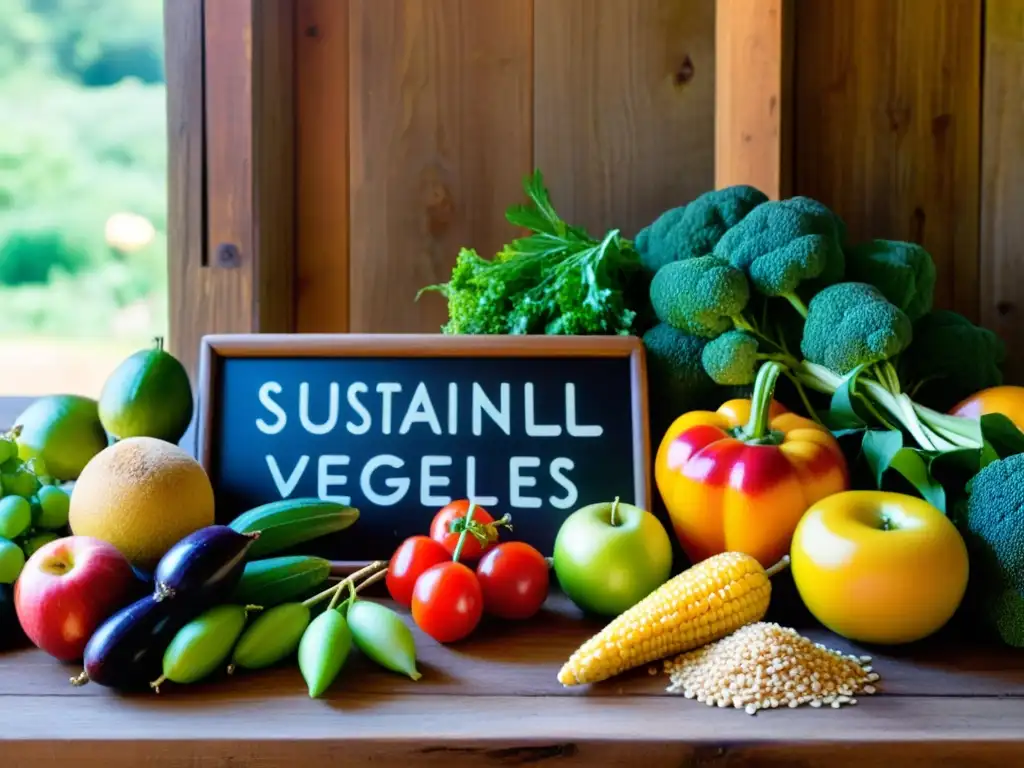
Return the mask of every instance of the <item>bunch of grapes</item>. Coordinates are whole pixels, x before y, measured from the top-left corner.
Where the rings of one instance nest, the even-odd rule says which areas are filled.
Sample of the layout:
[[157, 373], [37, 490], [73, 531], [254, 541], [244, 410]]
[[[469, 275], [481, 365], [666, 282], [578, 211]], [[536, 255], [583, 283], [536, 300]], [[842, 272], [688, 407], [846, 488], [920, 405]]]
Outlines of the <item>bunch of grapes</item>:
[[17, 580], [27, 558], [40, 547], [67, 534], [70, 497], [67, 491], [48, 475], [43, 461], [37, 457], [24, 461], [19, 457], [15, 430], [0, 436], [0, 585], [12, 584]]

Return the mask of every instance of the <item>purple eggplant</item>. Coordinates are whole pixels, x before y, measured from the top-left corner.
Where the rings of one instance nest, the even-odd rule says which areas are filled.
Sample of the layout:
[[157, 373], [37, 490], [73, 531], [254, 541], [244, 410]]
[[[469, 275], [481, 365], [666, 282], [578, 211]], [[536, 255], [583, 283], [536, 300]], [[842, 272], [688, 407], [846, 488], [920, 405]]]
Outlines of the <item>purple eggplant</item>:
[[163, 653], [178, 630], [201, 610], [191, 601], [161, 600], [156, 594], [150, 594], [125, 607], [106, 620], [93, 634], [84, 651], [84, 672], [70, 680], [75, 686], [91, 682], [108, 687], [127, 690], [145, 688], [154, 677], [160, 673]]
[[200, 529], [180, 540], [163, 555], [154, 572], [155, 595], [159, 601], [181, 595], [211, 603], [227, 597], [233, 590], [240, 579], [244, 569], [247, 553], [258, 537], [258, 533], [239, 533], [227, 526], [215, 525]]

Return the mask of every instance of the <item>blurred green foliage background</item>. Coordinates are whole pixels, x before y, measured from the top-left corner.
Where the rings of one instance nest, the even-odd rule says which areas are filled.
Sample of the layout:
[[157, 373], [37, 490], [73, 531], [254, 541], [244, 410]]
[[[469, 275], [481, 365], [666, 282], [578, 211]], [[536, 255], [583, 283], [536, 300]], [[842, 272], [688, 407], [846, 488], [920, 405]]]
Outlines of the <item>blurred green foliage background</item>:
[[28, 336], [108, 343], [119, 338], [128, 347], [167, 332], [166, 197], [166, 107], [162, 0], [0, 0], [0, 337], [17, 338], [22, 345]]

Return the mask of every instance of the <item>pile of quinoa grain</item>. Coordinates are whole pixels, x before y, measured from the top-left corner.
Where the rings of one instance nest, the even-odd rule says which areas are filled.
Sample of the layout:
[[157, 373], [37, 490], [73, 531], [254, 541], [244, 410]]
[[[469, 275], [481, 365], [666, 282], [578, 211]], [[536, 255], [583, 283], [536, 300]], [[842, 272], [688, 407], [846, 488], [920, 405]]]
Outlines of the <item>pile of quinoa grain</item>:
[[712, 706], [741, 708], [751, 715], [762, 709], [808, 705], [815, 707], [830, 706], [834, 708], [856, 703], [855, 694], [875, 694], [874, 684], [879, 678], [870, 665], [871, 657], [846, 655], [816, 643], [792, 629], [768, 622], [759, 622], [745, 626], [721, 640], [664, 662], [665, 671], [669, 673], [671, 682], [667, 690]]

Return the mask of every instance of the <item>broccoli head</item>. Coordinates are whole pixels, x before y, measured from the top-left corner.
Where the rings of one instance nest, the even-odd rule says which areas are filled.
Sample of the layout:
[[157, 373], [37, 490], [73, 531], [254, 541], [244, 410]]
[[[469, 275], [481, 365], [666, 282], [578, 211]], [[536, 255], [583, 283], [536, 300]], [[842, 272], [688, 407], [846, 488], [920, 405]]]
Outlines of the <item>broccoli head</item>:
[[686, 205], [668, 210], [638, 234], [634, 243], [644, 267], [652, 273], [671, 262], [708, 255], [725, 232], [738, 223], [755, 207], [768, 199], [765, 194], [753, 187], [745, 185], [736, 185], [704, 193]]
[[805, 310], [797, 289], [811, 287], [813, 291], [842, 279], [844, 272], [844, 256], [842, 248], [845, 226], [835, 214], [822, 204], [805, 197], [796, 197], [787, 200], [763, 202], [721, 238], [713, 249], [714, 255], [724, 258], [747, 274], [754, 289], [767, 296], [787, 298], [802, 314]]
[[661, 323], [649, 329], [642, 338], [645, 347], [646, 363], [649, 385], [649, 397], [652, 435], [661, 435], [677, 416], [690, 410], [712, 408], [717, 407], [716, 386], [702, 366], [701, 356], [707, 340], [681, 331], [665, 323]]
[[965, 515], [961, 523], [970, 556], [972, 588], [980, 595], [987, 617], [1005, 643], [1024, 647], [1024, 552], [1024, 454], [1016, 454], [992, 462], [981, 469], [970, 483]]
[[713, 338], [734, 327], [733, 318], [742, 313], [750, 297], [749, 287], [745, 275], [726, 261], [712, 256], [671, 262], [657, 271], [651, 283], [650, 292], [651, 305], [658, 319], [688, 333], [706, 338]]
[[932, 309], [936, 279], [936, 268], [930, 253], [918, 244], [908, 242], [874, 239], [856, 245], [846, 250], [846, 278], [853, 281], [869, 283], [879, 289], [887, 299], [905, 312], [915, 322]]
[[731, 330], [710, 341], [704, 346], [701, 359], [704, 369], [713, 381], [720, 385], [731, 386], [751, 385], [755, 380], [758, 361], [758, 341], [752, 334], [741, 330]]
[[887, 300], [877, 288], [865, 283], [845, 282], [826, 287], [810, 300], [801, 347], [802, 355], [811, 362], [822, 365], [840, 375], [844, 375], [860, 365], [866, 365], [894, 358], [910, 344], [912, 337], [912, 323], [905, 313]]
[[913, 391], [915, 400], [943, 412], [947, 411], [967, 396], [986, 388], [1001, 385], [1003, 381], [1002, 367], [1007, 355], [1005, 343], [998, 335], [987, 329], [975, 325], [962, 315], [948, 310], [935, 310], [921, 317], [913, 326], [913, 342], [900, 356], [898, 370], [905, 389]]

